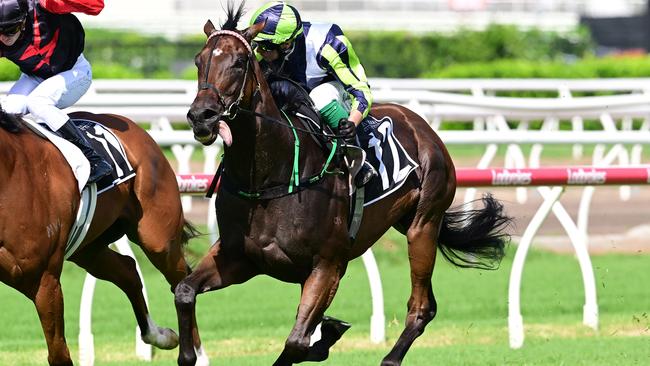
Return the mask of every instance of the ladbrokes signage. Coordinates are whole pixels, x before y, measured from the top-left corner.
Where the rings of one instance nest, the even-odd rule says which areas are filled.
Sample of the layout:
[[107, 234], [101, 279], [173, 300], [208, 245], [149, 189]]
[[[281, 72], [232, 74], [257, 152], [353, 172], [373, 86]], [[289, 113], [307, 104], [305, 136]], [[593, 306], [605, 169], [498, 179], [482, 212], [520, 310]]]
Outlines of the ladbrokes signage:
[[512, 171], [512, 172], [506, 169], [498, 171], [496, 170], [492, 170], [492, 185], [499, 186], [512, 186], [527, 185], [531, 184], [532, 180], [532, 172], [522, 172], [518, 170]]
[[601, 185], [606, 183], [607, 177], [607, 171], [598, 171], [594, 169], [587, 170], [580, 168], [576, 169], [567, 169], [567, 185]]

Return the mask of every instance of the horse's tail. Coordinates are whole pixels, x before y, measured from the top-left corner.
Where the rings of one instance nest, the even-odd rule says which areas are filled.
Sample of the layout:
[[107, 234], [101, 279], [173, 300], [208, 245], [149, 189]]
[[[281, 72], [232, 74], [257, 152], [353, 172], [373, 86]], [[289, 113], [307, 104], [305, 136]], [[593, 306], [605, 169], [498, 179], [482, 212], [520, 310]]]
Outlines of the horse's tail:
[[464, 268], [497, 269], [505, 253], [505, 247], [510, 237], [505, 231], [513, 219], [503, 214], [503, 205], [491, 195], [487, 195], [482, 198], [484, 209], [463, 210], [462, 206], [445, 213], [443, 219], [439, 236], [439, 247], [442, 254], [447, 260], [456, 266]]
[[199, 236], [203, 234], [193, 225], [193, 224], [188, 221], [184, 219], [183, 222], [183, 228], [182, 230], [180, 239], [181, 245], [185, 246], [191, 239]]

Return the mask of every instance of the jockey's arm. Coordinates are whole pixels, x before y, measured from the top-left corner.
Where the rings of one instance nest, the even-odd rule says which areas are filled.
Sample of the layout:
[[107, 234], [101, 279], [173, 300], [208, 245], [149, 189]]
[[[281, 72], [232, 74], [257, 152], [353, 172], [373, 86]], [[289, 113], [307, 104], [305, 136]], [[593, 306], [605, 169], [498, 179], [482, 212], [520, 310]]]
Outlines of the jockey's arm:
[[370, 110], [372, 102], [372, 97], [369, 85], [363, 68], [347, 37], [341, 34], [336, 37], [340, 43], [337, 45], [325, 44], [321, 50], [320, 54], [327, 62], [326, 66], [344, 86], [352, 101], [349, 119], [357, 125], [365, 118]]
[[358, 110], [357, 111], [356, 109], [351, 111], [349, 116], [348, 120], [352, 122], [357, 126], [358, 126], [363, 119], [364, 117], [362, 113]]

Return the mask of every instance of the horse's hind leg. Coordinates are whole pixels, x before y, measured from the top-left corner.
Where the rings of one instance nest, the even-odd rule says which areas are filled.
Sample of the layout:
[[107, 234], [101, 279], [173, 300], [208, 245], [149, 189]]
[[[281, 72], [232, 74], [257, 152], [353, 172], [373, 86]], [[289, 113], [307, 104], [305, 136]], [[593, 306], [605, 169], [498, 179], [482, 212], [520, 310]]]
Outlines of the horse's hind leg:
[[92, 243], [85, 249], [72, 256], [71, 260], [86, 270], [95, 277], [113, 283], [126, 294], [132, 306], [144, 342], [162, 349], [172, 349], [178, 345], [178, 337], [172, 329], [158, 327], [150, 317], [142, 291], [142, 283], [133, 258], [118, 253], [102, 245]]
[[195, 365], [197, 358], [194, 347], [193, 339], [198, 338], [198, 329], [193, 323], [195, 319], [196, 298], [197, 294], [224, 288], [230, 285], [244, 282], [259, 273], [255, 265], [239, 255], [228, 255], [221, 250], [221, 242], [217, 241], [209, 250], [191, 274], [184, 279], [175, 287], [175, 302], [178, 318], [180, 342], [178, 361], [178, 365]]
[[[175, 223], [170, 224], [170, 218], [162, 216], [168, 214], [169, 210], [146, 210], [137, 227], [136, 234], [128, 233], [131, 241], [138, 243], [150, 261], [163, 275], [169, 284], [173, 293], [179, 282], [186, 277], [191, 271], [185, 259], [183, 251], [184, 240], [193, 235], [194, 229], [186, 223], [181, 213]], [[195, 317], [190, 322], [192, 329], [194, 347], [202, 360], [201, 364], [209, 364], [208, 356], [203, 354], [203, 350], [198, 332]], [[180, 213], [180, 206], [174, 209]]]
[[193, 231], [188, 224], [186, 224], [182, 214], [179, 214], [178, 218], [173, 220], [165, 215], [171, 215], [170, 212], [181, 212], [180, 203], [176, 210], [157, 210], [151, 209], [144, 212], [143, 216], [139, 221], [135, 232], [131, 231], [127, 232], [129, 239], [139, 245], [153, 265], [160, 271], [171, 286], [172, 293], [175, 287], [190, 271], [189, 267], [185, 260], [183, 253], [183, 236], [191, 237], [193, 234], [188, 231]]
[[[322, 349], [309, 347], [310, 338], [316, 326], [322, 320], [324, 312], [331, 303], [338, 288], [340, 279], [345, 271], [347, 263], [339, 260], [331, 260], [321, 259], [303, 285], [302, 292], [295, 325], [286, 341], [283, 351], [273, 366], [281, 366], [290, 365], [308, 360], [321, 360], [323, 356]], [[340, 334], [344, 333], [343, 329]]]
[[73, 365], [66, 342], [64, 331], [64, 313], [63, 296], [59, 276], [45, 272], [40, 279], [40, 284], [33, 298], [34, 303], [37, 310], [48, 348], [48, 361], [50, 365]]
[[416, 338], [423, 333], [426, 326], [436, 315], [437, 305], [432, 291], [431, 278], [435, 262], [437, 235], [442, 216], [437, 216], [422, 223], [422, 218], [417, 215], [407, 233], [408, 245], [408, 252], [411, 270], [411, 281], [412, 289], [408, 304], [408, 313], [406, 319], [405, 328], [391, 351], [382, 361], [381, 366], [400, 365], [406, 353]]

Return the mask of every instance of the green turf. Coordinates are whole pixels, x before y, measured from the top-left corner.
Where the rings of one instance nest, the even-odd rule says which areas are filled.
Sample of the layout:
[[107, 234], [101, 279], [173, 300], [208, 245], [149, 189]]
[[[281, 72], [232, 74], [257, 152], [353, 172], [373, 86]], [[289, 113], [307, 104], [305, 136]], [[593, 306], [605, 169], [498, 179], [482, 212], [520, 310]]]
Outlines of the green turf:
[[[650, 361], [650, 291], [647, 285], [650, 281], [650, 255], [606, 255], [592, 257], [596, 274], [601, 328], [597, 333], [581, 324], [584, 297], [578, 262], [571, 256], [532, 251], [525, 266], [522, 293], [522, 310], [527, 338], [521, 350], [509, 350], [507, 330], [507, 286], [514, 246], [498, 271], [459, 270], [440, 259], [433, 276], [434, 290], [438, 303], [438, 316], [416, 342], [406, 358], [405, 365], [642, 365]], [[259, 276], [245, 284], [198, 296], [198, 319], [204, 343], [214, 365], [269, 365], [279, 353], [292, 325], [299, 296], [299, 287]], [[375, 345], [368, 341], [371, 306], [366, 274], [360, 259], [351, 264], [328, 314], [350, 321], [354, 326], [333, 350], [328, 365], [378, 365], [402, 329], [410, 288], [406, 249], [399, 234], [392, 232], [374, 247], [382, 277], [388, 326], [386, 344]], [[96, 365], [146, 365], [134, 357], [135, 321], [125, 296], [109, 284], [98, 281], [93, 308], [93, 328], [96, 350]], [[43, 365], [47, 364], [45, 345], [36, 313], [32, 304], [13, 289], [0, 285], [1, 310], [0, 315], [0, 365]], [[158, 324], [177, 328], [172, 295], [163, 279], [136, 250], [145, 276], [151, 311]], [[63, 285], [65, 295], [67, 339], [74, 359], [78, 356], [78, 311], [84, 272], [68, 262], [64, 268]], [[174, 351], [156, 351], [154, 365], [173, 365], [178, 354]], [[207, 244], [201, 241], [190, 248], [193, 252], [204, 252]]]

